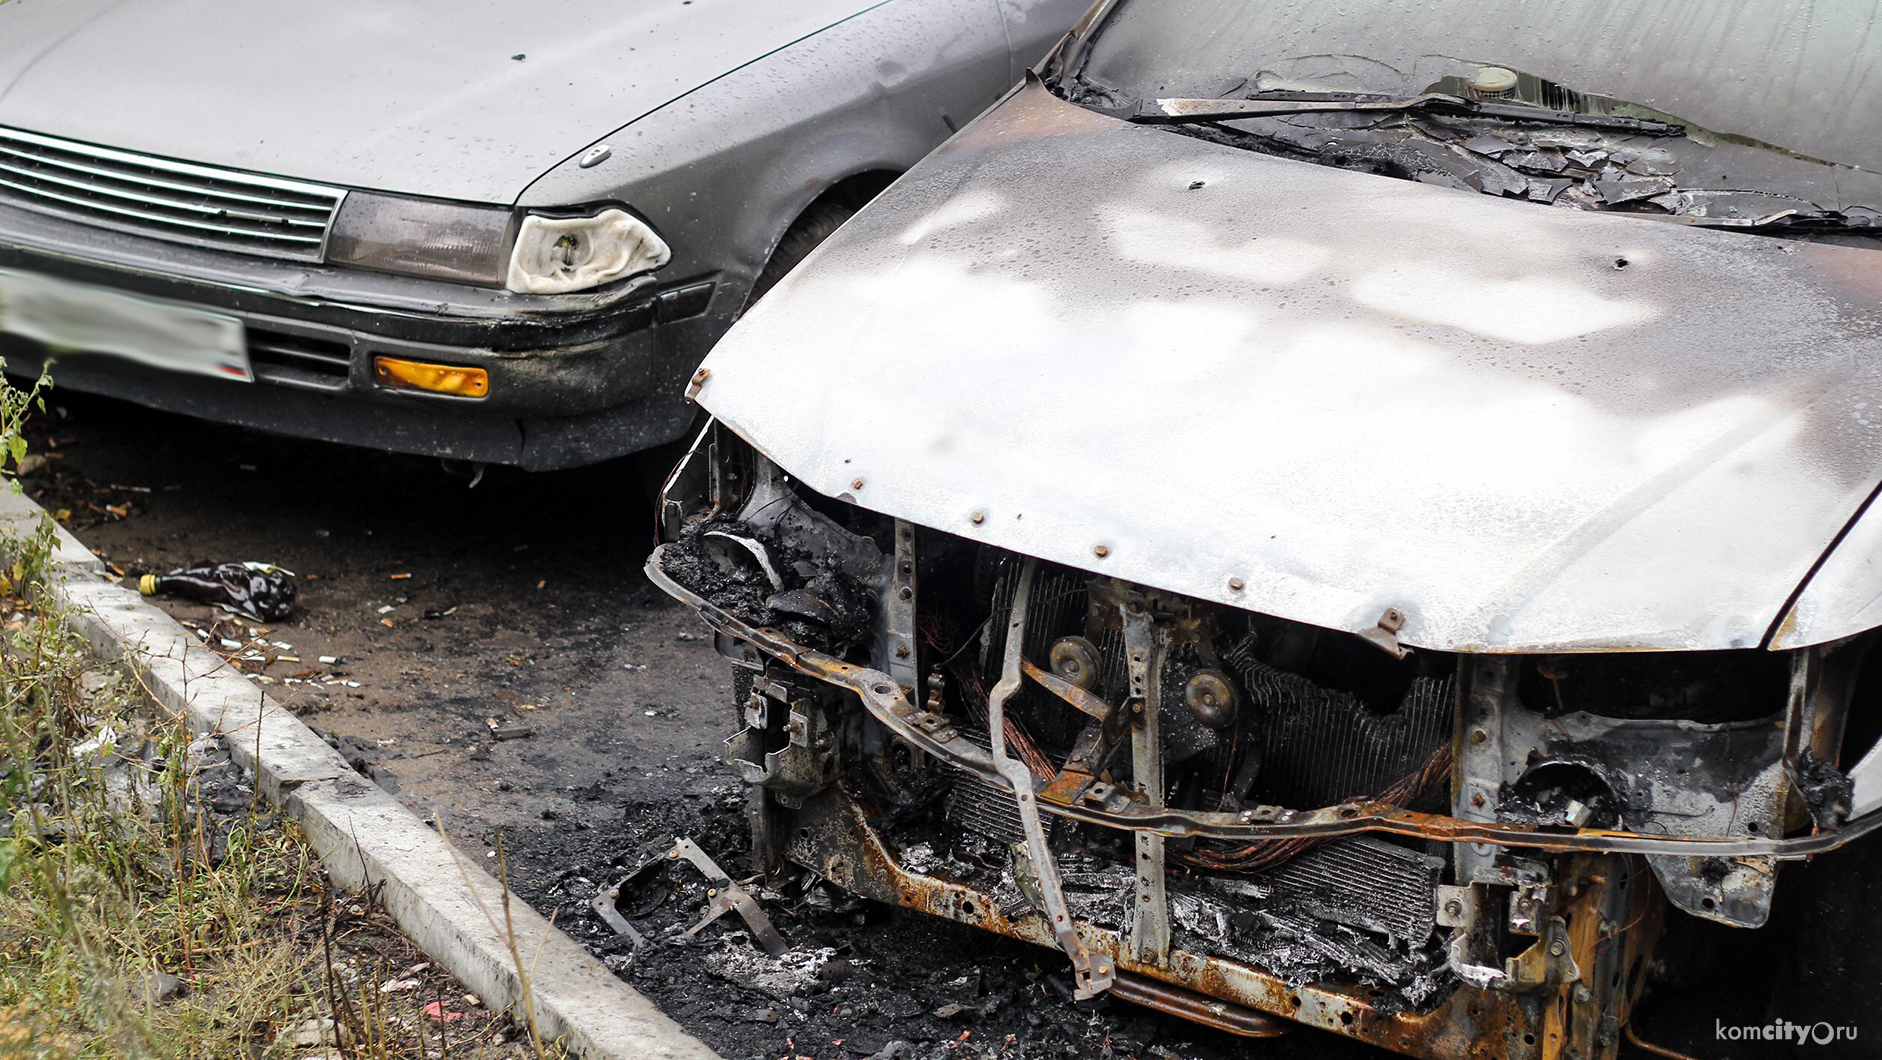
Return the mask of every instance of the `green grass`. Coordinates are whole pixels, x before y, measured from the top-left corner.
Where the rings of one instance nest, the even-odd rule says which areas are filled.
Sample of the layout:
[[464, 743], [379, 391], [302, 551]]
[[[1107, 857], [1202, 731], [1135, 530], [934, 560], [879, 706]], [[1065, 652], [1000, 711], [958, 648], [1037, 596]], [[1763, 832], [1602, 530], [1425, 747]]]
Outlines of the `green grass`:
[[[0, 848], [0, 1057], [221, 1057], [273, 1055], [265, 1039], [272, 1029], [315, 1007], [307, 995], [316, 954], [304, 951], [305, 926], [319, 923], [319, 888], [307, 850], [290, 827], [256, 828], [254, 819], [233, 825], [221, 860], [211, 863], [211, 841], [184, 758], [192, 735], [179, 719], [165, 718], [127, 679], [102, 679], [63, 622], [42, 612], [20, 594], [50, 545], [50, 532], [41, 531], [6, 573], [5, 622], [0, 632], [0, 801], [8, 817]], [[140, 746], [153, 743], [156, 762], [119, 765], [113, 786], [103, 765], [120, 749]], [[153, 975], [174, 973], [190, 985], [187, 995], [160, 1005], [151, 995]], [[117, 745], [75, 757], [72, 748], [109, 725]]]
[[[55, 538], [50, 518], [27, 538], [0, 544], [0, 717], [0, 1059], [253, 1060], [338, 1054], [344, 1060], [547, 1057], [534, 1032], [484, 1010], [444, 973], [432, 969], [418, 988], [380, 989], [411, 978], [427, 961], [368, 899], [331, 890], [300, 830], [258, 803], [233, 821], [208, 816], [186, 760], [193, 735], [183, 718], [165, 712], [131, 675], [94, 661], [40, 588]], [[24, 455], [19, 428], [45, 383], [25, 393], [0, 382], [0, 489], [18, 488], [6, 471]], [[295, 1045], [291, 1031], [323, 1018], [336, 1028], [333, 1041], [311, 1048]], [[180, 977], [187, 991], [167, 998], [152, 996], [158, 974]], [[110, 746], [84, 747], [106, 728], [116, 735]], [[449, 1023], [426, 1017], [427, 1004], [444, 1006]]]

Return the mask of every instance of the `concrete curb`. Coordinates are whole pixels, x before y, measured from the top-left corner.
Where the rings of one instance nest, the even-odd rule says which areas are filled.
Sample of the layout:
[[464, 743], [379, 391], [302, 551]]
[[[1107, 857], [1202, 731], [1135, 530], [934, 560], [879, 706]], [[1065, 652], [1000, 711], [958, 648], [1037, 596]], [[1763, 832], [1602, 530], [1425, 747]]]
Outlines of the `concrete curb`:
[[[353, 771], [336, 751], [256, 685], [202, 646], [191, 633], [133, 589], [108, 582], [103, 563], [61, 527], [47, 576], [53, 600], [98, 657], [126, 665], [165, 707], [186, 714], [195, 730], [224, 736], [234, 758], [254, 773], [263, 795], [300, 821], [334, 881], [349, 887], [380, 886], [380, 900], [406, 934], [495, 1009], [521, 1008], [522, 989], [503, 924], [504, 889], [479, 866], [462, 861], [448, 842], [404, 805]], [[538, 1027], [545, 1038], [563, 1038], [576, 1054], [594, 1060], [719, 1060], [715, 1054], [520, 900], [511, 900], [509, 913], [518, 952], [534, 969], [529, 977]], [[0, 533], [24, 536], [35, 530], [45, 510], [0, 484]]]

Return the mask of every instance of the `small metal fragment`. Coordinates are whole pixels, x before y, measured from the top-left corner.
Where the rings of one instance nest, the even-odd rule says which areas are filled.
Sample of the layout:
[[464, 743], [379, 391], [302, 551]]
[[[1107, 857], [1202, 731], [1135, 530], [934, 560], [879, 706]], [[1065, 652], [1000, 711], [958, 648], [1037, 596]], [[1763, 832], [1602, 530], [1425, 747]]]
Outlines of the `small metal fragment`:
[[599, 893], [589, 904], [601, 918], [619, 933], [633, 940], [636, 956], [646, 941], [620, 913], [616, 904], [630, 883], [650, 870], [683, 859], [693, 865], [706, 879], [708, 903], [705, 915], [684, 933], [689, 936], [695, 935], [727, 912], [737, 912], [760, 947], [771, 956], [781, 956], [788, 947], [757, 902], [735, 882], [693, 840], [681, 838], [665, 854], [650, 859], [623, 877], [612, 887]]
[[1374, 627], [1357, 632], [1359, 637], [1399, 658], [1405, 658], [1410, 651], [1400, 645], [1397, 635], [1404, 623], [1404, 614], [1396, 608], [1387, 608], [1383, 613]]
[[529, 727], [519, 723], [503, 721], [495, 717], [487, 717], [486, 724], [493, 739], [499, 741], [524, 738], [533, 735], [533, 730]]

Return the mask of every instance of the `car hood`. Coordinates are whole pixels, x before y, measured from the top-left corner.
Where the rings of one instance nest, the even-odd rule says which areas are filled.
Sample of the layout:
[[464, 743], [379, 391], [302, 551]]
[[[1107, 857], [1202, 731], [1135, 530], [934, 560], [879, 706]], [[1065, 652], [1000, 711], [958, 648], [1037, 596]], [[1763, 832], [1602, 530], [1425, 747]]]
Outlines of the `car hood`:
[[0, 125], [154, 154], [342, 185], [488, 202], [511, 202], [536, 177], [603, 136], [702, 84], [870, 6], [868, 0], [694, 0], [652, 3], [641, 0], [461, 0], [448, 4], [391, 4], [359, 0], [17, 0], [0, 4]]
[[1358, 631], [1402, 611], [1404, 643], [1473, 651], [1714, 649], [1755, 646], [1882, 477], [1882, 255], [1508, 201], [1254, 154], [1093, 114], [1029, 86], [962, 132], [838, 233], [738, 324], [707, 359], [699, 400], [717, 417], [815, 490], [974, 540], [1117, 577], [1326, 627]]

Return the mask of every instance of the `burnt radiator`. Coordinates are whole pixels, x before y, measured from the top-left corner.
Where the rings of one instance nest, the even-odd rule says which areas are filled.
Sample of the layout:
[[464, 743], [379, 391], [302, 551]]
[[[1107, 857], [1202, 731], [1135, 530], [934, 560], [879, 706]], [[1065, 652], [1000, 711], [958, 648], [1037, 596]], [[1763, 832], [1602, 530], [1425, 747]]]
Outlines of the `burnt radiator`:
[[943, 816], [969, 834], [1007, 843], [1023, 842], [1025, 835], [1016, 801], [1010, 792], [994, 787], [975, 774], [962, 770], [954, 770], [955, 775], [943, 804]]
[[1261, 877], [1272, 887], [1272, 901], [1322, 921], [1338, 923], [1383, 936], [1395, 942], [1415, 946], [1428, 939], [1435, 927], [1437, 891], [1444, 860], [1378, 839], [1355, 837], [1323, 844], [1283, 864]]
[[1260, 740], [1261, 767], [1249, 796], [1252, 801], [1303, 809], [1331, 805], [1351, 798], [1376, 796], [1395, 782], [1420, 770], [1431, 753], [1451, 736], [1456, 685], [1454, 675], [1415, 677], [1396, 708], [1386, 713], [1375, 710], [1350, 693], [1323, 687], [1301, 676], [1276, 669], [1243, 652], [1225, 653], [1261, 723], [1256, 738]]

